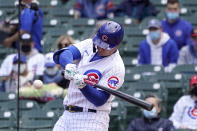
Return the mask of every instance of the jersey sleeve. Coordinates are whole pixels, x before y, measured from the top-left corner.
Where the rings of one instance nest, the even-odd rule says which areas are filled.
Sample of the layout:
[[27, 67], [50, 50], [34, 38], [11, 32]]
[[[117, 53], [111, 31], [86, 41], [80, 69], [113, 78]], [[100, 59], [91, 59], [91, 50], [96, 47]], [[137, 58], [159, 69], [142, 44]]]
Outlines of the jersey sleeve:
[[119, 89], [122, 85], [124, 81], [125, 72], [125, 68], [121, 66], [115, 66], [111, 68], [110, 69], [110, 70], [104, 74], [98, 84], [102, 85], [102, 86], [110, 88], [115, 90]]

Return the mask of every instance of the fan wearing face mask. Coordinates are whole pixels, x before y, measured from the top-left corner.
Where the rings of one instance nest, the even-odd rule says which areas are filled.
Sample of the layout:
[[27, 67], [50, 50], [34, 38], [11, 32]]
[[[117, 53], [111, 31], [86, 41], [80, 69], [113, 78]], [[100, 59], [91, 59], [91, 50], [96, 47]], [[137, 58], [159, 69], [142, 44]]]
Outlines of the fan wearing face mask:
[[145, 97], [145, 101], [146, 101], [153, 104], [154, 106], [152, 110], [151, 111], [143, 110], [142, 109], [143, 118], [139, 118], [132, 120], [128, 127], [126, 131], [175, 131], [174, 127], [171, 121], [167, 119], [161, 118], [160, 115], [162, 107], [161, 99], [159, 98], [155, 95], [148, 95]]
[[182, 96], [176, 103], [174, 106], [174, 109], [172, 114], [170, 118], [172, 121], [176, 129], [184, 129], [197, 130], [197, 75], [195, 75], [190, 78], [189, 89], [189, 94], [187, 95]]
[[[18, 72], [18, 57], [16, 54], [15, 57], [13, 59], [13, 63], [12, 70], [9, 76], [5, 77], [5, 87], [4, 87], [6, 92], [16, 92], [17, 90], [18, 74], [19, 70]], [[34, 77], [33, 73], [32, 73], [28, 71], [27, 63], [26, 59], [24, 55], [21, 55], [20, 60], [20, 87], [25, 86], [30, 86], [31, 81], [33, 81], [33, 77]]]
[[53, 61], [53, 53], [47, 53], [45, 56], [45, 70], [43, 76], [43, 83], [46, 84], [55, 84], [57, 85], [63, 78], [61, 74], [61, 70], [59, 68]]
[[179, 50], [184, 46], [188, 44], [189, 43], [190, 35], [191, 32], [193, 27], [192, 26], [189, 22], [180, 18], [180, 5], [179, 0], [168, 0], [167, 2], [165, 11], [166, 19], [162, 21], [162, 23], [163, 31], [169, 34], [170, 37], [174, 40], [175, 40]]
[[[43, 75], [44, 67], [44, 55], [38, 52], [39, 51], [34, 48], [35, 43], [33, 42], [31, 34], [27, 33], [21, 35], [20, 43], [21, 45], [21, 54], [25, 56], [26, 58], [27, 63], [28, 71], [32, 72], [36, 78], [41, 76]], [[13, 59], [16, 54], [11, 54], [7, 56], [3, 62], [0, 69], [0, 76], [8, 76], [11, 72], [13, 64]]]
[[186, 46], [181, 49], [179, 55], [178, 64], [197, 64], [197, 28], [196, 28], [192, 31], [191, 36], [191, 40], [190, 44]]
[[151, 19], [148, 24], [149, 33], [146, 38], [146, 39], [141, 42], [139, 48], [139, 53], [138, 58], [139, 56], [138, 63], [140, 65], [146, 64], [157, 65], [163, 65], [167, 69], [175, 66], [177, 62], [178, 56], [178, 49], [176, 44], [175, 41], [170, 38], [169, 35], [163, 32], [162, 29], [160, 21], [156, 19]]

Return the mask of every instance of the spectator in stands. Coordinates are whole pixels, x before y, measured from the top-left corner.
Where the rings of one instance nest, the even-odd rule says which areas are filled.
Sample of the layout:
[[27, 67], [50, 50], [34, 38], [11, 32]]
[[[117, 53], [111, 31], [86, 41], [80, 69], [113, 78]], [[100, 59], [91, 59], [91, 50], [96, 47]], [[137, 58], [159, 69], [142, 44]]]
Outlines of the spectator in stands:
[[157, 11], [153, 4], [149, 1], [151, 0], [124, 0], [124, 1], [120, 3], [116, 8], [115, 6], [114, 12], [115, 16], [121, 16], [125, 14], [128, 16], [129, 16], [136, 19], [136, 23], [140, 23], [140, 21], [142, 21], [145, 17], [150, 16], [155, 16], [157, 15]]
[[59, 50], [68, 46], [72, 44], [74, 44], [74, 42], [73, 38], [67, 35], [61, 35], [57, 40], [56, 45], [58, 50]]
[[[6, 92], [15, 92], [17, 91], [18, 81], [18, 55], [15, 55], [12, 61], [13, 63], [13, 65], [11, 73], [7, 76], [3, 78], [4, 82], [3, 81], [4, 85], [3, 83], [5, 91]], [[33, 74], [33, 73], [28, 71], [27, 63], [26, 59], [24, 55], [21, 55], [20, 58], [20, 65], [21, 63], [20, 68], [20, 87], [23, 86], [30, 86], [33, 80], [34, 75]]]
[[[29, 33], [32, 35], [33, 40], [35, 44], [34, 47], [40, 52], [42, 52], [41, 39], [42, 41], [42, 32], [43, 24], [42, 26], [43, 20], [43, 13], [41, 9], [39, 8], [37, 3], [36, 2], [32, 2], [32, 0], [22, 0], [22, 5], [23, 9], [20, 15], [20, 34]], [[15, 48], [19, 47], [17, 45], [13, 45], [13, 43], [14, 43], [18, 40], [19, 32], [18, 32], [4, 40], [4, 45], [8, 47], [10, 47], [14, 46]]]
[[148, 25], [149, 33], [146, 38], [147, 39], [143, 40], [140, 44], [139, 51], [139, 57], [138, 64], [142, 65], [143, 64], [162, 65], [165, 67], [166, 67], [166, 71], [170, 70], [172, 68], [176, 65], [178, 57], [178, 49], [176, 44], [175, 41], [170, 38], [169, 35], [163, 32], [162, 29], [160, 21], [156, 19], [153, 19], [149, 21]]
[[[21, 36], [21, 48], [22, 54], [26, 57], [27, 61], [28, 70], [34, 74], [35, 78], [36, 78], [43, 75], [44, 67], [44, 55], [38, 52], [39, 51], [32, 47], [34, 47], [34, 43], [30, 34], [26, 33]], [[11, 73], [12, 67], [13, 66], [12, 61], [14, 57], [17, 54], [11, 54], [10, 56], [9, 54], [3, 62], [0, 69], [0, 76], [7, 76]]]
[[170, 120], [166, 119], [160, 117], [160, 114], [162, 107], [161, 99], [154, 95], [149, 95], [145, 97], [145, 101], [152, 103], [154, 106], [154, 107], [151, 111], [143, 110], [142, 109], [143, 117], [144, 118], [137, 118], [131, 121], [131, 122], [128, 127], [126, 131], [174, 131], [174, 128], [172, 122]]
[[180, 5], [178, 0], [168, 0], [166, 7], [165, 14], [166, 12], [166, 20], [163, 20], [162, 23], [163, 31], [169, 34], [169, 35], [172, 39], [176, 41], [179, 50], [188, 43], [190, 38], [190, 34], [192, 30], [193, 27], [192, 26], [190, 23], [180, 18], [179, 13], [180, 15]]
[[113, 3], [111, 0], [77, 0], [77, 1], [74, 8], [75, 8], [74, 17], [76, 18], [81, 17], [90, 18], [99, 19], [103, 19], [111, 16], [109, 15], [112, 15]]
[[193, 129], [193, 130], [197, 129], [197, 75], [195, 75], [191, 77], [189, 87], [189, 95], [182, 96], [176, 103], [174, 107], [173, 113], [172, 114], [170, 118], [170, 119], [173, 123], [175, 127], [175, 128], [180, 129]]
[[45, 56], [45, 70], [43, 76], [43, 83], [45, 84], [49, 84], [61, 86], [61, 87], [66, 88], [68, 87], [69, 82], [68, 80], [64, 80], [66, 79], [61, 75], [62, 71], [59, 66], [54, 63], [53, 58], [53, 53], [47, 53]]
[[196, 28], [192, 31], [191, 36], [191, 43], [186, 46], [185, 46], [180, 50], [179, 55], [178, 64], [197, 64], [197, 28]]

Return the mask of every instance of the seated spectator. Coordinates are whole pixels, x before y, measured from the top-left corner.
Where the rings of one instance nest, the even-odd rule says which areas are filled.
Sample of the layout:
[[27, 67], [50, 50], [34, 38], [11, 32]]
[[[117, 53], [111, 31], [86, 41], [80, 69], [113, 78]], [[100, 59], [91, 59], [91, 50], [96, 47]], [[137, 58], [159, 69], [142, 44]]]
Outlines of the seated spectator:
[[[17, 91], [18, 81], [18, 55], [15, 55], [12, 61], [13, 63], [12, 70], [10, 74], [6, 77], [3, 78], [4, 82], [3, 81], [4, 85], [3, 83], [5, 91], [6, 92], [15, 92]], [[20, 58], [20, 65], [21, 63], [20, 68], [20, 87], [23, 86], [30, 86], [32, 82], [34, 77], [33, 73], [28, 71], [27, 62], [25, 56], [21, 55]]]
[[151, 0], [125, 0], [119, 4], [114, 10], [114, 11], [115, 16], [120, 16], [125, 14], [126, 15], [136, 19], [136, 23], [140, 23], [140, 21], [142, 21], [145, 17], [150, 16], [156, 16], [157, 14], [156, 8], [154, 6], [150, 1]]
[[[29, 71], [33, 73], [35, 77], [38, 77], [43, 75], [44, 67], [44, 55], [38, 52], [39, 51], [32, 47], [34, 47], [34, 42], [33, 42], [30, 34], [28, 34], [26, 33], [21, 36], [21, 53], [26, 57], [27, 61], [28, 71]], [[12, 60], [16, 54], [10, 54], [12, 55], [8, 55], [3, 62], [0, 69], [0, 76], [8, 76], [11, 72], [13, 64]]]
[[197, 64], [197, 28], [193, 30], [191, 34], [191, 43], [189, 45], [185, 46], [180, 50], [179, 55], [178, 64]]
[[144, 64], [159, 65], [163, 65], [165, 68], [166, 66], [166, 71], [171, 68], [175, 67], [178, 57], [178, 49], [176, 44], [175, 41], [170, 38], [168, 34], [164, 33], [162, 30], [160, 21], [156, 19], [153, 19], [149, 21], [148, 25], [149, 33], [147, 36], [145, 40], [144, 40], [140, 43], [139, 52], [139, 58], [138, 62], [140, 65]]
[[162, 108], [162, 104], [160, 99], [157, 96], [153, 95], [149, 95], [145, 97], [145, 101], [146, 101], [153, 104], [154, 106], [152, 110], [151, 111], [143, 110], [142, 109], [143, 117], [141, 118], [137, 118], [131, 121], [131, 122], [128, 127], [126, 131], [175, 131], [175, 130], [171, 121], [167, 119], [162, 118], [160, 117], [160, 113]]
[[61, 73], [62, 73], [62, 69], [60, 69], [60, 67], [56, 64], [54, 63], [53, 58], [53, 53], [47, 53], [45, 56], [45, 69], [42, 79], [43, 79], [43, 83], [46, 84], [56, 85], [60, 86], [64, 88], [67, 88], [69, 84], [69, 81], [64, 78]]
[[74, 17], [76, 18], [80, 17], [91, 18], [98, 19], [102, 19], [106, 18], [111, 14], [113, 6], [113, 2], [110, 0], [77, 0], [77, 1], [74, 8], [75, 8]]
[[189, 95], [185, 95], [180, 98], [176, 103], [174, 106], [174, 109], [172, 114], [169, 119], [172, 121], [176, 129], [190, 129], [197, 130], [197, 75], [195, 75], [191, 77], [189, 87]]
[[176, 41], [177, 46], [178, 44], [178, 49], [180, 50], [181, 48], [189, 43], [190, 35], [191, 32], [193, 27], [192, 26], [189, 22], [184, 20], [180, 18], [180, 5], [178, 0], [168, 0], [166, 7], [165, 14], [166, 12], [166, 19], [162, 21], [162, 25], [163, 29], [164, 32], [168, 33], [171, 38]]
[[67, 35], [61, 35], [57, 40], [56, 45], [58, 50], [59, 50], [68, 46], [72, 44], [74, 44], [74, 42], [73, 38]]

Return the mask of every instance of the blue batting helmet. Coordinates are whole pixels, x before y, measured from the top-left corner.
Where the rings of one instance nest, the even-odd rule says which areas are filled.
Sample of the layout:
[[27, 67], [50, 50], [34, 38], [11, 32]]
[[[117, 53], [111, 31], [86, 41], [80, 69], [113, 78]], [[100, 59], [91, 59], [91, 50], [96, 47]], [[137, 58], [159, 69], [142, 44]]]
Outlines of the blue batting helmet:
[[123, 39], [124, 34], [124, 30], [122, 26], [116, 22], [112, 21], [109, 21], [107, 22], [101, 26], [96, 34], [93, 38], [93, 43], [98, 46], [104, 49], [105, 49], [109, 50], [113, 48], [119, 44], [120, 44]]

